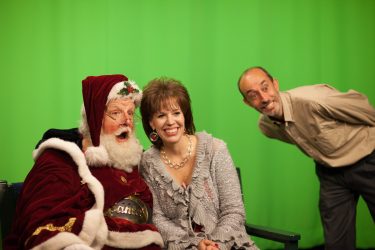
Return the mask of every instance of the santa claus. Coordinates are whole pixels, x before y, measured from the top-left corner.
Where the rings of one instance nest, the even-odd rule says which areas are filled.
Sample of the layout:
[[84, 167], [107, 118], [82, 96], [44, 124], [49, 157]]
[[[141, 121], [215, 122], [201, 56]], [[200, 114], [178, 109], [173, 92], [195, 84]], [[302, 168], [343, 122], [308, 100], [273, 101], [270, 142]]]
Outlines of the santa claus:
[[42, 142], [33, 153], [35, 164], [25, 180], [17, 206], [16, 215], [11, 232], [5, 240], [4, 249], [62, 249], [66, 250], [83, 249], [160, 249], [163, 245], [163, 241], [155, 226], [151, 222], [152, 196], [146, 184], [138, 172], [138, 165], [141, 158], [142, 148], [134, 133], [134, 114], [143, 94], [136, 84], [123, 75], [105, 75], [103, 76], [90, 76], [82, 81], [83, 104], [81, 125], [77, 134], [79, 137], [76, 143], [60, 138], [50, 138]]

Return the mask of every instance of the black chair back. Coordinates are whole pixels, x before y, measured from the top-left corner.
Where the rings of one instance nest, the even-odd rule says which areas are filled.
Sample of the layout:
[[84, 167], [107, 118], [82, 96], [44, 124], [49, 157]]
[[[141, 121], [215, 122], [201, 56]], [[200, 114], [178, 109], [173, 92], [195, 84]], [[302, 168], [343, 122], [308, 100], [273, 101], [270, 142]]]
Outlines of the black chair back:
[[9, 184], [5, 181], [0, 181], [0, 216], [2, 239], [4, 239], [8, 234], [11, 228], [12, 223], [15, 215], [15, 211], [17, 200], [19, 196], [23, 184], [22, 182]]

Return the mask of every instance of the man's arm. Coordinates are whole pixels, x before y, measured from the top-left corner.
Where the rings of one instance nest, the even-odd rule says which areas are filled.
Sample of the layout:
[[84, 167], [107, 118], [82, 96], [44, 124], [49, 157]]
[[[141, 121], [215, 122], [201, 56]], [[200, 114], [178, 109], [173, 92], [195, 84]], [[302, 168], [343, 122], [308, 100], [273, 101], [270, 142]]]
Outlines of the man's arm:
[[[60, 151], [54, 150], [47, 150], [38, 159], [34, 167], [29, 174], [25, 181], [20, 195], [20, 199], [17, 204], [16, 221], [13, 229], [13, 233], [17, 233], [20, 241], [26, 248], [30, 248], [50, 242], [58, 243], [61, 248], [72, 244], [82, 244], [83, 242], [78, 236], [82, 226], [84, 215], [80, 207], [89, 208], [93, 203], [84, 204], [81, 198], [85, 198], [88, 189], [80, 183], [80, 178], [69, 156]], [[59, 239], [64, 237], [64, 240]]]
[[373, 106], [369, 103], [368, 98], [364, 95], [354, 90], [350, 90], [345, 93], [338, 92], [326, 98], [318, 111], [323, 115], [331, 118], [338, 121], [353, 124], [372, 126], [375, 126], [375, 110]]

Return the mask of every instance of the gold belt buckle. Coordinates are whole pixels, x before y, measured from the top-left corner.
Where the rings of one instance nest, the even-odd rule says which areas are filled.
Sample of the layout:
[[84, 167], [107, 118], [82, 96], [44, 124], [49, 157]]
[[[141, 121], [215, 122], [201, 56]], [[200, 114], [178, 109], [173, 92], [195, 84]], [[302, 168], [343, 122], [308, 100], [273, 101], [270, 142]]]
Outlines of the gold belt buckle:
[[118, 202], [106, 211], [105, 214], [106, 216], [114, 218], [120, 218], [125, 219], [137, 224], [151, 223], [151, 219], [152, 215], [151, 211], [147, 205], [143, 201], [137, 197], [132, 195], [125, 198]]

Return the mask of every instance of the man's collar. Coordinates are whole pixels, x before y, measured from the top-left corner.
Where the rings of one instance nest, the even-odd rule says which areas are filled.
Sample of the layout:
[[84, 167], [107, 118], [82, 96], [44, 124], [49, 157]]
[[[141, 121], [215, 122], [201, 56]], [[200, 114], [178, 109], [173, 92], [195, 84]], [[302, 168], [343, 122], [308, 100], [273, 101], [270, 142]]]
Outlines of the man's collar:
[[280, 100], [282, 104], [283, 114], [285, 123], [286, 122], [294, 122], [294, 120], [292, 114], [292, 108], [290, 100], [290, 97], [288, 93], [286, 92], [280, 92]]
[[282, 105], [283, 113], [283, 119], [282, 121], [269, 116], [268, 117], [274, 124], [279, 126], [285, 123], [286, 124], [289, 122], [294, 122], [294, 120], [292, 116], [292, 107], [290, 104], [290, 97], [288, 93], [286, 92], [279, 92], [281, 105]]

